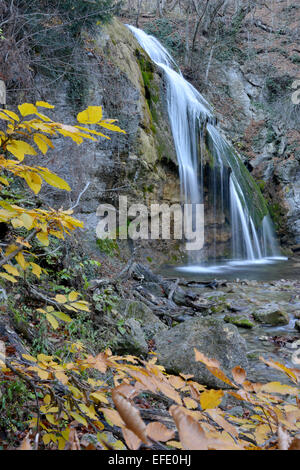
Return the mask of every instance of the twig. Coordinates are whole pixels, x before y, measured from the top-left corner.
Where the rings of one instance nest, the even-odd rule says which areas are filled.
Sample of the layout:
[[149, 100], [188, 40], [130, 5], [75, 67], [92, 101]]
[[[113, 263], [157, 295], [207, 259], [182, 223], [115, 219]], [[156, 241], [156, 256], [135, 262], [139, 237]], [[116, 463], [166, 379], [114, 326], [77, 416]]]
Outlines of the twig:
[[85, 186], [85, 187], [80, 193], [75, 204], [74, 206], [73, 204], [73, 206], [68, 209], [71, 210], [72, 210], [78, 206], [81, 198], [82, 196], [88, 188], [90, 184], [90, 181], [88, 181]]
[[[20, 246], [8, 255], [2, 260], [0, 262], [0, 267], [4, 264], [11, 260], [13, 258], [22, 250], [23, 250], [23, 246], [21, 244]], [[34, 229], [28, 236], [25, 240], [27, 242], [39, 231], [38, 229]]]

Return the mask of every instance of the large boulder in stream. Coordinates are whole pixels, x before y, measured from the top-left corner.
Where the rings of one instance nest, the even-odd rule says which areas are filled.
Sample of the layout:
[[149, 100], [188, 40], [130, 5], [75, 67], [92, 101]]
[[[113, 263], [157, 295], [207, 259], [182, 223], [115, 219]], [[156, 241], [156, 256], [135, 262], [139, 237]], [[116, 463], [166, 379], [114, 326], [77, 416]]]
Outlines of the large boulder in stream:
[[209, 318], [195, 318], [178, 325], [166, 332], [163, 331], [155, 336], [156, 349], [159, 363], [163, 365], [169, 371], [175, 373], [180, 373], [193, 374], [195, 379], [201, 383], [210, 387], [219, 388], [227, 388], [226, 384], [212, 375], [203, 363], [195, 361], [194, 347], [208, 357], [216, 359], [220, 362], [221, 367], [224, 372], [230, 376], [232, 367], [239, 365], [246, 368], [248, 364], [246, 354], [246, 342], [240, 335], [236, 326], [224, 323], [222, 320]]

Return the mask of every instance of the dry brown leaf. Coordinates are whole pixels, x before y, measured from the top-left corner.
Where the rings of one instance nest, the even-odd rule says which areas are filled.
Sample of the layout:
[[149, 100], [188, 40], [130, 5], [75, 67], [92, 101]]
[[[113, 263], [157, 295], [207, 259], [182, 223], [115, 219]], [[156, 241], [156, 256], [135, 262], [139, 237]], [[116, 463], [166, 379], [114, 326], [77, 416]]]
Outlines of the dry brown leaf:
[[28, 434], [22, 441], [18, 449], [19, 450], [33, 450], [32, 446], [31, 445], [30, 441], [28, 437]]
[[300, 450], [300, 435], [298, 434], [299, 435], [295, 436], [288, 449], [289, 450]]
[[246, 377], [246, 372], [243, 368], [239, 366], [235, 366], [232, 370], [232, 374], [234, 379], [236, 383], [241, 384], [245, 381]]
[[193, 399], [189, 397], [184, 397], [183, 399], [185, 406], [189, 409], [197, 409], [198, 407], [198, 403]]
[[232, 425], [232, 424], [225, 420], [221, 413], [222, 413], [220, 410], [216, 409], [209, 409], [211, 410], [207, 410], [207, 414], [220, 426], [227, 432], [231, 434], [232, 436], [236, 437], [238, 436], [238, 432], [235, 426]]
[[142, 442], [136, 434], [126, 427], [122, 429], [122, 431], [125, 442], [127, 446], [130, 450], [138, 450]]
[[157, 385], [157, 388], [165, 395], [169, 398], [173, 400], [178, 404], [181, 405], [182, 403], [181, 397], [179, 393], [168, 383], [154, 377], [153, 379]]
[[106, 420], [108, 420], [115, 426], [121, 427], [125, 427], [125, 424], [118, 412], [116, 410], [107, 408], [100, 408], [99, 411], [101, 411], [104, 415]]
[[116, 391], [127, 399], [131, 399], [133, 398], [140, 393], [140, 390], [138, 390], [134, 387], [128, 384], [124, 383], [123, 383], [116, 387], [115, 388]]
[[286, 430], [283, 429], [279, 424], [278, 429], [278, 449], [281, 450], [288, 450], [291, 443], [291, 437]]
[[172, 405], [169, 410], [170, 413], [173, 418], [175, 423], [178, 430], [181, 443], [186, 450], [207, 450], [207, 441], [205, 433], [200, 424], [190, 416], [185, 413], [183, 408], [179, 406]]
[[220, 368], [220, 364], [217, 360], [208, 358], [202, 353], [200, 352], [195, 348], [194, 349], [195, 355], [195, 359], [196, 361], [204, 363], [209, 371], [216, 377], [225, 383], [226, 383], [234, 388], [238, 388], [223, 372]]
[[212, 359], [207, 357], [202, 353], [195, 348], [194, 349], [195, 355], [195, 359], [197, 362], [201, 362], [205, 364], [207, 367], [220, 368], [220, 363], [216, 359]]
[[193, 384], [189, 384], [189, 390], [192, 397], [193, 398], [199, 401], [200, 397], [200, 395], [199, 391], [195, 388]]
[[168, 378], [169, 383], [176, 389], [179, 389], [185, 386], [185, 382], [182, 378], [178, 376], [170, 375]]
[[279, 382], [270, 382], [261, 386], [261, 391], [263, 392], [272, 393], [276, 393], [286, 395], [286, 394], [293, 395], [298, 395], [299, 391], [298, 388], [283, 384]]
[[262, 425], [257, 426], [254, 433], [255, 435], [255, 439], [258, 445], [262, 445], [268, 438], [269, 437], [270, 429], [269, 425], [265, 424], [260, 424]]
[[280, 426], [278, 426], [277, 435], [278, 433], [278, 449], [281, 450], [288, 450], [289, 447], [292, 439], [288, 432]]
[[152, 439], [156, 441], [166, 442], [167, 441], [174, 438], [175, 434], [175, 431], [173, 430], [168, 429], [165, 425], [159, 422], [152, 422], [147, 425], [147, 435]]
[[128, 374], [143, 385], [147, 391], [148, 390], [149, 390], [154, 393], [157, 392], [157, 388], [156, 384], [149, 375], [137, 370], [128, 369]]
[[112, 399], [115, 405], [118, 412], [125, 423], [127, 428], [136, 434], [143, 443], [148, 444], [147, 436], [146, 431], [146, 426], [140, 415], [139, 411], [126, 399], [115, 390], [113, 390], [112, 395]]
[[69, 438], [70, 450], [80, 450], [80, 444], [78, 436], [76, 430], [73, 428], [72, 427], [69, 434]]
[[186, 380], [190, 379], [194, 377], [195, 376], [191, 374], [187, 374], [179, 373], [180, 376], [183, 377], [184, 380]]
[[90, 355], [87, 357], [87, 361], [90, 366], [98, 370], [103, 373], [105, 373], [107, 369], [107, 356], [105, 353], [101, 353], [94, 357]]
[[298, 382], [298, 377], [294, 370], [286, 367], [280, 363], [272, 360], [273, 359], [269, 359], [267, 360], [260, 356], [259, 359], [267, 365], [269, 365], [268, 366], [281, 371], [288, 375], [293, 382], [297, 384]]

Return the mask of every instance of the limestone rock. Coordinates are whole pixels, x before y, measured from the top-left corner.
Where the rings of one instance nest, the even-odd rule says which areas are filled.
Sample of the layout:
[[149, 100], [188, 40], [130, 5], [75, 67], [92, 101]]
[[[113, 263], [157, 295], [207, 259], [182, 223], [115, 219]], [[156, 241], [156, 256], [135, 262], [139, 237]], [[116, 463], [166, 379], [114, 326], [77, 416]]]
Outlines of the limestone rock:
[[254, 312], [253, 315], [255, 319], [256, 320], [261, 323], [268, 324], [275, 326], [280, 325], [285, 325], [289, 323], [289, 315], [285, 311], [274, 308], [270, 308], [272, 309], [268, 309]]
[[163, 331], [155, 336], [155, 341], [159, 363], [166, 367], [167, 370], [174, 373], [180, 373], [193, 374], [195, 379], [202, 384], [212, 387], [223, 388], [227, 388], [226, 384], [212, 375], [208, 370], [204, 364], [195, 361], [194, 356], [194, 348], [195, 348], [210, 358], [215, 358], [220, 362], [222, 370], [229, 375], [232, 368], [238, 365], [247, 368], [246, 347], [245, 340], [241, 337], [236, 326], [224, 323], [222, 320], [209, 318], [195, 318], [184, 322], [174, 327], [167, 332]]
[[157, 334], [165, 331], [167, 328], [165, 324], [161, 322], [143, 302], [127, 300], [121, 300], [116, 308], [119, 312], [123, 321], [121, 325], [118, 329], [119, 333], [116, 338], [114, 350], [120, 352], [129, 353], [137, 355], [141, 354], [144, 355], [148, 353], [148, 341], [152, 339]]

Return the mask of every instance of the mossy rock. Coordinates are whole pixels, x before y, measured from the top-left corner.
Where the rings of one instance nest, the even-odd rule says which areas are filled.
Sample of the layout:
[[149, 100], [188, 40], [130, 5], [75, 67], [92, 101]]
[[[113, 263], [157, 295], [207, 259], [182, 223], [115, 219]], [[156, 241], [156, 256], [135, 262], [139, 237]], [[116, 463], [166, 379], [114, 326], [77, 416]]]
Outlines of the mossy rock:
[[262, 311], [254, 312], [253, 315], [254, 319], [259, 322], [264, 324], [268, 324], [274, 326], [283, 325], [287, 325], [289, 322], [289, 316], [287, 312], [274, 308], [275, 309], [270, 309]]
[[230, 323], [236, 325], [236, 326], [249, 329], [254, 327], [255, 325], [255, 323], [254, 323], [247, 318], [248, 317], [242, 316], [231, 315], [227, 315], [223, 318], [226, 323]]

